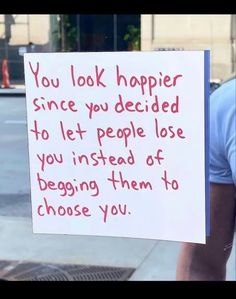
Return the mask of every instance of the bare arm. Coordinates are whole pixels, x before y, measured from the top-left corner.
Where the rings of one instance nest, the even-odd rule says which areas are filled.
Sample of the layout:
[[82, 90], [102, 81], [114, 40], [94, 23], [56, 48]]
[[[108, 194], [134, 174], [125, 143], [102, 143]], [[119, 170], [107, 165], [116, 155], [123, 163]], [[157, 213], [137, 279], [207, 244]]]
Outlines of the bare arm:
[[231, 184], [213, 184], [212, 182], [210, 191], [211, 197], [211, 210], [210, 219], [211, 217], [210, 235], [207, 239], [207, 244], [202, 244], [184, 243], [182, 246], [177, 267], [177, 280], [225, 280], [226, 276], [226, 263], [229, 257], [231, 251], [234, 232], [235, 210], [236, 205], [235, 202], [235, 186]]

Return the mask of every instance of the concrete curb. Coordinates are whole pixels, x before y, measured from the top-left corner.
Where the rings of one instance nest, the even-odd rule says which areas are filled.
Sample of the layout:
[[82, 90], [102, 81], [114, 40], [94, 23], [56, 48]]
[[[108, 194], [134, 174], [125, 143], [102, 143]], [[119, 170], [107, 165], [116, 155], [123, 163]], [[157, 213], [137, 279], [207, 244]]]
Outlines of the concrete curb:
[[0, 88], [0, 96], [25, 96], [25, 89], [23, 88]]

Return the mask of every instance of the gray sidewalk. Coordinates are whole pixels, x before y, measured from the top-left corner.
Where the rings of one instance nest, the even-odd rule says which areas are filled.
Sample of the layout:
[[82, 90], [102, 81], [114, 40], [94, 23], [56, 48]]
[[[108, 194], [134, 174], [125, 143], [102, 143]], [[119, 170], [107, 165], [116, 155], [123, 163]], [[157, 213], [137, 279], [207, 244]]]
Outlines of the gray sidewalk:
[[[129, 280], [145, 281], [146, 280], [159, 281], [166, 280], [168, 281], [175, 280], [175, 272], [180, 243], [167, 241], [150, 240], [123, 238], [85, 236], [64, 235], [32, 234], [32, 227], [31, 218], [0, 216], [0, 260], [19, 260], [37, 262], [85, 265], [91, 265], [117, 267], [123, 267], [136, 268]], [[228, 264], [227, 273], [227, 280], [235, 280], [235, 247], [234, 247]]]
[[25, 86], [23, 85], [12, 85], [11, 88], [0, 88], [0, 97], [1, 95], [4, 96], [25, 96]]

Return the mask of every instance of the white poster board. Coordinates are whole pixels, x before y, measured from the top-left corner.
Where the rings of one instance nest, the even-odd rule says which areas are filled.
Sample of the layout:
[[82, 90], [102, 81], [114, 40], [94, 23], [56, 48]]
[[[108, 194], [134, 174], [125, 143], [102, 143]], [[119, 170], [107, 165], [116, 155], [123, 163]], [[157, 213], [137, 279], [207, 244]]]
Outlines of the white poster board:
[[38, 53], [24, 54], [30, 169], [33, 229], [35, 233], [70, 234], [157, 239], [204, 243], [206, 234], [205, 225], [205, 127], [204, 116], [205, 112], [204, 93], [204, 51], [172, 51], [168, 52], [118, 52], [76, 53]]

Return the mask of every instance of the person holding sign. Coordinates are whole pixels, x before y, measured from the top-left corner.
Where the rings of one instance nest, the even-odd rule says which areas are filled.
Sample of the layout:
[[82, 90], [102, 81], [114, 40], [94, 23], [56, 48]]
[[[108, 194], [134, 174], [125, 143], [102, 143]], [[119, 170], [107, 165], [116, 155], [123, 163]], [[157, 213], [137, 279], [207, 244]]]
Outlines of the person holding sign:
[[177, 267], [177, 280], [226, 280], [226, 264], [231, 252], [233, 242], [235, 215], [236, 204], [235, 200], [236, 190], [236, 113], [236, 76], [234, 78], [226, 82], [211, 95], [210, 104], [210, 196], [211, 206], [210, 217], [211, 221], [210, 228], [210, 235], [207, 239], [206, 244], [185, 243], [182, 246]]

